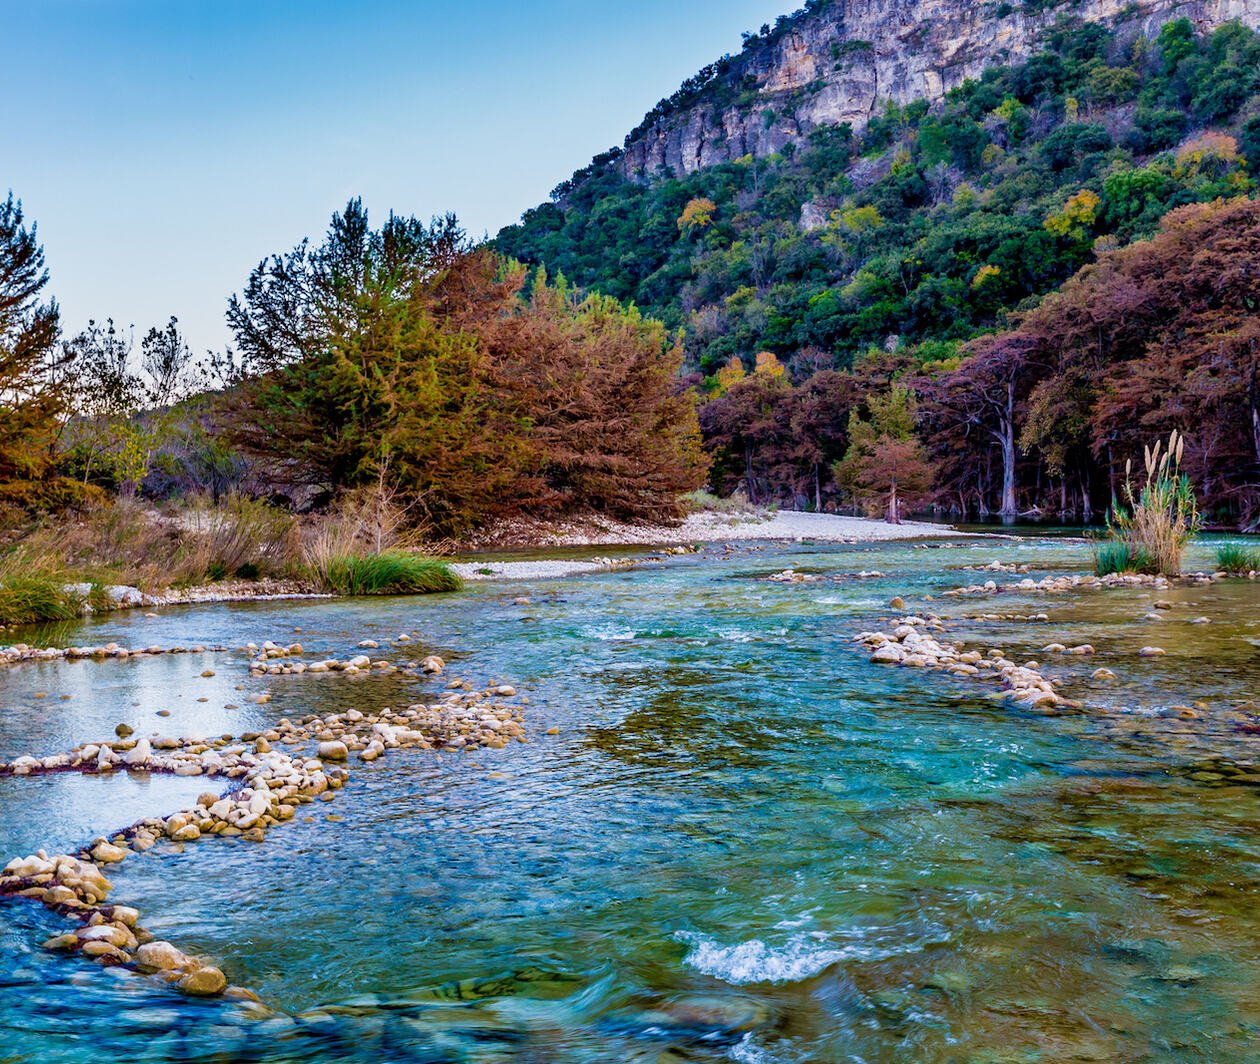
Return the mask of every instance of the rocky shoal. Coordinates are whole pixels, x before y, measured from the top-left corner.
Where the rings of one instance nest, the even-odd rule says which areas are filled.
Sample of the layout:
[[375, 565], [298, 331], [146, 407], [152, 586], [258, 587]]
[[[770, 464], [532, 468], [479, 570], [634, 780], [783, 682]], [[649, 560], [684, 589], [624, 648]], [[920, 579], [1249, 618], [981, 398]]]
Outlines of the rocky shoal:
[[[932, 633], [943, 633], [946, 627], [940, 618], [907, 616], [897, 621], [890, 632], [877, 631], [860, 633], [853, 638], [871, 651], [870, 659], [873, 663], [934, 670], [997, 684], [1009, 700], [1032, 709], [1063, 707], [1080, 709], [1080, 704], [1060, 695], [1054, 683], [1040, 672], [1038, 662], [1029, 662], [1021, 665], [1007, 659], [1000, 649], [968, 650], [963, 643], [947, 643], [937, 639]], [[1070, 651], [1077, 654], [1093, 653], [1093, 647], [1083, 646]]]
[[1211, 574], [1184, 574], [1173, 581], [1166, 577], [1141, 574], [1110, 574], [1103, 576], [1075, 574], [1046, 577], [1039, 581], [1028, 578], [1015, 583], [999, 584], [993, 579], [980, 584], [956, 588], [942, 592], [943, 596], [979, 596], [1006, 592], [1025, 593], [1065, 593], [1069, 591], [1121, 587], [1144, 587], [1156, 589], [1168, 589], [1174, 582], [1188, 585], [1209, 583], [1228, 577], [1224, 571]]
[[[0, 895], [29, 896], [78, 926], [45, 942], [47, 949], [77, 953], [105, 965], [125, 966], [170, 983], [188, 994], [257, 1000], [249, 990], [230, 986], [221, 969], [145, 932], [136, 909], [106, 902], [113, 886], [102, 869], [160, 845], [180, 845], [219, 836], [261, 842], [269, 830], [293, 819], [300, 806], [331, 799], [350, 777], [345, 764], [353, 756], [368, 763], [400, 749], [449, 750], [503, 749], [511, 742], [527, 742], [521, 707], [503, 702], [517, 693], [509, 684], [470, 691], [457, 679], [437, 702], [366, 713], [353, 709], [337, 714], [280, 720], [273, 728], [236, 737], [157, 737], [84, 744], [68, 752], [45, 757], [23, 756], [0, 765], [0, 776], [26, 776], [57, 772], [103, 773], [137, 771], [225, 780], [225, 790], [204, 792], [195, 806], [158, 818], [145, 818], [109, 838], [101, 837], [77, 853], [49, 855], [45, 850], [11, 860], [0, 873]], [[441, 672], [440, 658], [431, 658], [429, 672]]]

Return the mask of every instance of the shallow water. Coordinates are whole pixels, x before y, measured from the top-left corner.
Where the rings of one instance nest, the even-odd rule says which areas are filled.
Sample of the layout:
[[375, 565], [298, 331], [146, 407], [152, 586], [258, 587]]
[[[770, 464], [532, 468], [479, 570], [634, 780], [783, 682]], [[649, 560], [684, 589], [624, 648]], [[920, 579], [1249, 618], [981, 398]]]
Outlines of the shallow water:
[[[1250, 1061], [1260, 1057], [1260, 780], [1254, 737], [1235, 728], [1226, 710], [1260, 694], [1260, 584], [1241, 582], [1178, 589], [920, 600], [951, 586], [1022, 577], [955, 570], [999, 558], [1033, 565], [1032, 577], [1086, 566], [1084, 544], [1040, 538], [910, 546], [770, 547], [671, 560], [639, 571], [523, 585], [485, 585], [448, 598], [223, 606], [110, 617], [58, 633], [62, 642], [209, 643], [299, 639], [311, 654], [344, 654], [361, 639], [413, 634], [405, 655], [444, 654], [450, 675], [515, 682], [529, 697], [530, 744], [469, 755], [401, 753], [353, 771], [345, 791], [255, 844], [225, 839], [151, 851], [111, 870], [116, 900], [139, 906], [150, 931], [212, 958], [279, 1012], [272, 1021], [246, 1021], [231, 1003], [190, 1001], [129, 974], [39, 952], [59, 920], [23, 900], [0, 902], [0, 1060], [747, 1061]], [[51, 753], [131, 723], [140, 733], [235, 734], [305, 711], [413, 702], [437, 684], [323, 675], [250, 679], [241, 655], [23, 667], [0, 673], [0, 753]], [[1013, 709], [966, 680], [870, 665], [849, 638], [878, 622], [892, 594], [953, 619], [950, 636], [1029, 660], [1048, 642], [1094, 643], [1097, 656], [1042, 662], [1089, 711], [1047, 717]], [[70, 845], [196, 796], [196, 780], [91, 779], [0, 780], [0, 851]], [[790, 566], [828, 576], [825, 582], [785, 586], [757, 579]], [[1044, 624], [966, 620], [971, 615], [1046, 611]], [[1209, 707], [1188, 721], [1168, 709], [1200, 699]], [[1174, 602], [1159, 621], [1144, 619], [1157, 597]], [[1105, 686], [1088, 678], [1102, 664], [1119, 674]], [[1168, 656], [1140, 659], [1136, 649], [1153, 643]]]

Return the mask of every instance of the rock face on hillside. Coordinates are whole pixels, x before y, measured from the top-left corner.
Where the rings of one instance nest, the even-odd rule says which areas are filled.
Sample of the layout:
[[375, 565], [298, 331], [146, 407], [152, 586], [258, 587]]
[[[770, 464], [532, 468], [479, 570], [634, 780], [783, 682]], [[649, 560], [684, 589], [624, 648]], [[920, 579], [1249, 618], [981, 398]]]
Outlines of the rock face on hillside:
[[822, 127], [848, 122], [858, 130], [889, 101], [905, 103], [920, 97], [936, 99], [989, 66], [1010, 64], [1032, 54], [1043, 31], [1062, 15], [1108, 24], [1122, 39], [1154, 35], [1166, 21], [1185, 16], [1202, 31], [1235, 19], [1260, 29], [1260, 0], [1077, 0], [1037, 11], [1020, 4], [962, 0], [831, 0], [818, 3], [752, 44], [691, 101], [664, 114], [632, 135], [616, 165], [632, 180], [668, 170], [683, 174], [745, 156], [768, 155]]

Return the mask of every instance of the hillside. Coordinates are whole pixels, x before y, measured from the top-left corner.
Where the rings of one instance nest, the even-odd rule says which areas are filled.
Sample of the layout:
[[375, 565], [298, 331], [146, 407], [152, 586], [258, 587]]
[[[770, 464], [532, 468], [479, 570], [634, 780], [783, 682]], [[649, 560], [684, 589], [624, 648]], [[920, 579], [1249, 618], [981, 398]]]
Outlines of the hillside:
[[[858, 120], [798, 131], [711, 166], [653, 171], [626, 163], [700, 115], [722, 112], [732, 76], [756, 68], [778, 85], [805, 53], [793, 45], [835, 25], [837, 7], [816, 5], [760, 35], [742, 57], [703, 75], [655, 110], [622, 152], [599, 158], [496, 239], [498, 250], [577, 284], [631, 301], [681, 333], [717, 488], [812, 509], [858, 504], [884, 457], [895, 454], [919, 486], [917, 501], [961, 513], [1051, 513], [1087, 521], [1103, 512], [1121, 489], [1125, 464], [1159, 433], [1187, 431], [1186, 462], [1213, 520], [1253, 526], [1260, 520], [1260, 376], [1255, 280], [1245, 264], [1257, 239], [1254, 164], [1260, 157], [1260, 35], [1230, 14], [1257, 21], [1254, 6], [1194, 9], [1201, 26], [1155, 5], [1132, 5], [1108, 19], [1085, 20], [1061, 10], [1003, 15], [1042, 27], [1021, 61], [1000, 63], [1006, 48], [984, 50], [973, 36], [956, 41], [960, 63], [933, 91], [901, 102], [887, 98]], [[784, 130], [779, 111], [766, 108], [762, 128]], [[924, 40], [939, 38], [939, 25], [928, 21]], [[1088, 320], [1072, 313], [1075, 303], [1092, 308]]]
[[[882, 101], [864, 123], [786, 125], [778, 110], [766, 108], [760, 120], [768, 137], [743, 155], [695, 171], [626, 175], [627, 164], [700, 115], [719, 112], [733, 76], [756, 67], [770, 85], [783, 83], [803, 54], [792, 44], [836, 32], [836, 7], [818, 4], [772, 30], [722, 73], [707, 74], [657, 109], [629, 139], [625, 156], [600, 159], [496, 239], [501, 251], [639, 305], [686, 334], [689, 365], [710, 375], [730, 360], [768, 350], [791, 362], [798, 377], [807, 368], [846, 363], [870, 345], [962, 340], [1001, 324], [1009, 311], [1059, 284], [1103, 247], [1148, 234], [1171, 206], [1249, 192], [1254, 185], [1246, 159], [1260, 157], [1259, 45], [1254, 31], [1234, 22], [1200, 33], [1184, 18], [1156, 27], [1162, 5], [1131, 5], [1116, 28], [1055, 14], [1025, 62], [977, 68], [985, 53], [974, 35], [957, 41], [961, 66], [948, 66], [949, 80], [976, 73], [941, 96]], [[1256, 19], [1260, 5], [1197, 10], [1205, 23], [1230, 12]], [[923, 81], [907, 74], [889, 86], [905, 95]], [[1052, 16], [1011, 13], [1003, 18], [1037, 26]], [[1007, 48], [996, 43], [986, 52], [995, 63]]]

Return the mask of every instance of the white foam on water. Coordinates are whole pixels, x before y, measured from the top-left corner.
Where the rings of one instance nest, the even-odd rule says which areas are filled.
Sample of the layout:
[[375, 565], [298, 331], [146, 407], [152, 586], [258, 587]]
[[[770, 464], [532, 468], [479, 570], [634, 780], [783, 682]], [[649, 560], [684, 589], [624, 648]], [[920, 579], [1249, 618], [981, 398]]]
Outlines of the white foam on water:
[[772, 1051], [765, 1047], [756, 1045], [753, 1040], [753, 1034], [749, 1033], [735, 1045], [730, 1048], [728, 1057], [737, 1064], [796, 1064], [807, 1059], [803, 1053], [795, 1052], [790, 1054]]
[[634, 629], [614, 626], [588, 626], [583, 629], [582, 635], [602, 641], [628, 641], [635, 639], [636, 633]]
[[757, 938], [731, 946], [722, 945], [710, 937], [690, 932], [677, 932], [674, 937], [692, 947], [683, 962], [690, 967], [734, 985], [766, 982], [771, 983], [795, 982], [817, 975], [833, 964], [855, 954], [855, 950], [836, 947], [818, 932], [794, 936], [781, 946], [772, 946]]

